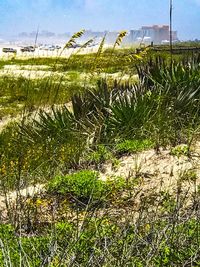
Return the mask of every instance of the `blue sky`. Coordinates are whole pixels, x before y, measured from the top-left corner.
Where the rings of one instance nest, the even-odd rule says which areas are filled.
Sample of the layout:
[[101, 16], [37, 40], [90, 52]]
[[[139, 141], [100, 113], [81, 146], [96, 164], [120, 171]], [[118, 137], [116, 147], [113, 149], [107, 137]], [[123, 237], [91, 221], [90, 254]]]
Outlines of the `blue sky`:
[[[19, 32], [26, 31], [30, 32], [37, 29], [38, 24], [41, 30], [47, 30], [59, 33], [66, 32], [73, 32], [81, 29], [104, 30], [108, 30], [137, 29], [143, 25], [160, 24], [168, 24], [169, 20], [169, 0], [0, 0], [0, 34], [6, 34], [13, 35]], [[200, 38], [200, 0], [174, 0], [174, 27], [179, 33], [180, 39], [189, 39]]]

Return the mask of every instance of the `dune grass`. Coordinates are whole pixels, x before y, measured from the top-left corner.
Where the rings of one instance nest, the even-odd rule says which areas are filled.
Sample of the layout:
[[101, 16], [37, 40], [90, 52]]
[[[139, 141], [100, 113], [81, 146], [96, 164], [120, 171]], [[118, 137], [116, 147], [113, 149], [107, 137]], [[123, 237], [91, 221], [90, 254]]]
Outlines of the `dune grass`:
[[[103, 52], [100, 48], [98, 55], [75, 55], [68, 59], [32, 59], [24, 60], [14, 59], [5, 64], [24, 65], [49, 65], [53, 73], [48, 77], [35, 79], [5, 76], [0, 78], [0, 101], [4, 118], [6, 108], [13, 109], [13, 117], [20, 111], [22, 115], [18, 121], [9, 124], [0, 131], [0, 182], [1, 200], [0, 235], [0, 266], [103, 266], [107, 267], [112, 266], [200, 266], [199, 249], [199, 199], [200, 187], [197, 174], [194, 169], [180, 174], [176, 187], [171, 191], [161, 188], [153, 188], [143, 191], [144, 179], [154, 179], [154, 176], [140, 173], [134, 175], [130, 173], [125, 177], [108, 177], [101, 179], [105, 164], [109, 162], [116, 169], [121, 156], [133, 155], [154, 148], [157, 154], [161, 148], [170, 147], [172, 157], [190, 157], [191, 143], [199, 137], [199, 116], [200, 72], [199, 55], [175, 56], [172, 66], [166, 53], [156, 55], [147, 50], [136, 55], [130, 50], [107, 50]], [[105, 79], [95, 73], [119, 72], [139, 75], [137, 81], [114, 79], [110, 82], [105, 74]], [[44, 184], [44, 191], [37, 195], [29, 194], [23, 195], [21, 189]], [[64, 74], [56, 78], [53, 74], [56, 71]], [[84, 71], [87, 75], [81, 76]], [[15, 198], [11, 193], [15, 192]]]

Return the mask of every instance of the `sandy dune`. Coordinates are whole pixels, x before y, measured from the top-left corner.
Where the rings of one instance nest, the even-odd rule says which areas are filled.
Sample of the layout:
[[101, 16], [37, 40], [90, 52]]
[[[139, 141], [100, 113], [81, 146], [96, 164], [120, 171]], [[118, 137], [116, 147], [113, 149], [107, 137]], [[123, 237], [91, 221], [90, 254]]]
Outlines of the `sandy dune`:
[[[100, 179], [105, 180], [109, 178], [114, 179], [118, 176], [123, 177], [127, 180], [134, 177], [140, 177], [141, 179], [138, 189], [142, 193], [146, 195], [150, 192], [158, 193], [162, 191], [176, 192], [178, 183], [180, 183], [180, 181], [189, 183], [189, 187], [184, 188], [192, 193], [196, 190], [193, 181], [184, 181], [183, 176], [185, 174], [189, 171], [192, 171], [196, 173], [196, 187], [200, 182], [200, 173], [199, 169], [200, 163], [200, 143], [196, 143], [196, 147], [193, 150], [191, 157], [181, 156], [179, 157], [171, 155], [170, 151], [169, 149], [163, 150], [162, 149], [158, 155], [153, 149], [130, 155], [131, 156], [125, 156], [119, 159], [119, 164], [117, 168], [113, 169], [111, 163], [108, 163], [103, 166], [104, 171], [100, 172]], [[16, 201], [19, 197], [28, 198], [45, 191], [44, 184], [37, 184], [37, 185], [24, 188], [17, 192], [15, 191], [7, 193], [7, 200], [11, 203]], [[5, 196], [0, 195], [0, 209], [3, 210], [7, 207], [5, 205], [6, 201]]]

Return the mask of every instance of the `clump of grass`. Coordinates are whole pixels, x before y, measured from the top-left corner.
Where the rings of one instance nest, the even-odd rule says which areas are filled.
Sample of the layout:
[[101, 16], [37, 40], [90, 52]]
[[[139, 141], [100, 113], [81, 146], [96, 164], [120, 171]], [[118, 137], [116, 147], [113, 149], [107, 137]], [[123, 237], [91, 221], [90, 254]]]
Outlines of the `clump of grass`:
[[181, 182], [194, 182], [194, 183], [196, 182], [198, 178], [197, 174], [195, 170], [191, 169], [191, 170], [186, 171], [181, 174], [180, 179]]
[[85, 160], [89, 162], [90, 164], [94, 164], [98, 166], [100, 164], [101, 164], [110, 159], [112, 159], [113, 155], [109, 149], [105, 146], [101, 144], [100, 145], [96, 145], [98, 146], [94, 149], [88, 152], [85, 158]]
[[126, 154], [140, 152], [154, 147], [154, 143], [150, 140], [146, 139], [147, 140], [125, 140], [116, 144], [115, 149], [116, 153], [121, 155], [122, 154]]
[[[182, 191], [178, 190], [174, 196], [168, 192], [162, 191], [156, 193], [152, 191], [147, 196], [141, 196], [140, 206], [135, 211], [131, 201], [127, 207], [122, 208], [118, 202], [118, 198], [115, 199], [116, 210], [110, 210], [105, 208], [102, 210], [97, 209], [89, 210], [87, 205], [85, 208], [76, 210], [74, 216], [65, 218], [63, 214], [62, 218], [58, 217], [57, 211], [62, 203], [57, 203], [57, 208], [51, 206], [51, 214], [49, 223], [41, 221], [41, 215], [36, 214], [35, 225], [27, 234], [25, 225], [20, 220], [20, 229], [8, 224], [0, 224], [1, 247], [0, 254], [0, 262], [3, 266], [10, 263], [14, 266], [19, 263], [31, 266], [40, 266], [47, 263], [52, 266], [61, 265], [81, 266], [89, 264], [103, 266], [112, 264], [112, 266], [127, 266], [125, 265], [139, 266], [172, 266], [170, 265], [180, 266], [189, 262], [194, 266], [199, 264], [198, 252], [199, 250], [199, 217], [198, 212], [193, 204], [199, 204], [198, 194], [196, 191], [190, 207], [186, 208], [188, 200], [188, 195]], [[65, 189], [64, 196], [69, 192], [68, 188], [73, 189], [72, 193], [86, 192], [79, 179], [73, 179], [73, 186], [61, 188], [61, 178], [57, 177], [58, 183], [55, 187], [56, 190], [61, 189]], [[35, 206], [31, 206], [31, 209], [39, 209], [39, 201], [35, 201]], [[131, 198], [126, 199], [126, 204], [131, 200], [136, 199], [136, 194], [133, 194]], [[80, 176], [85, 174], [78, 172], [73, 178]], [[63, 177], [64, 187], [66, 184], [65, 177]], [[93, 173], [84, 171], [90, 176]], [[91, 184], [87, 183], [88, 188], [91, 188]], [[69, 207], [62, 212], [66, 213]], [[60, 207], [64, 210], [64, 204]], [[30, 216], [31, 210], [28, 211]], [[29, 220], [33, 219], [29, 216]]]
[[178, 145], [172, 148], [171, 150], [171, 154], [178, 157], [185, 156], [189, 156], [189, 149], [188, 145], [184, 144], [180, 145]]
[[67, 197], [71, 197], [87, 205], [91, 198], [94, 201], [101, 201], [102, 197], [106, 195], [107, 188], [106, 188], [104, 183], [100, 180], [99, 181], [98, 173], [97, 173], [93, 171], [85, 170], [70, 175], [64, 176], [58, 176], [53, 179], [53, 180], [49, 182], [48, 187], [48, 192], [55, 194], [61, 195]]
[[102, 181], [99, 176], [99, 173], [94, 171], [88, 170], [83, 170], [78, 172], [64, 176], [57, 176], [50, 181], [47, 186], [48, 193], [63, 197], [73, 203], [74, 202], [79, 205], [88, 205], [93, 207], [106, 202], [112, 199], [112, 197], [118, 193], [126, 187], [126, 183], [124, 179], [119, 177], [110, 179], [106, 181]]

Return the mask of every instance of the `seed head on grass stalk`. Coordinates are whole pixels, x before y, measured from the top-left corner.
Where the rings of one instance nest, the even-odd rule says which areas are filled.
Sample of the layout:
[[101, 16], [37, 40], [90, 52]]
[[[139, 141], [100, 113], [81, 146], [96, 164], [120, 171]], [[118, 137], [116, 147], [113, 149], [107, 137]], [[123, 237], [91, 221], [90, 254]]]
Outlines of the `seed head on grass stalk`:
[[127, 31], [125, 30], [124, 30], [119, 33], [117, 38], [114, 44], [112, 52], [115, 50], [116, 46], [120, 46], [122, 42], [124, 37], [127, 35]]
[[95, 69], [98, 64], [98, 60], [99, 60], [101, 55], [103, 51], [103, 48], [105, 43], [106, 37], [106, 33], [102, 39], [101, 43], [100, 44], [94, 60], [94, 64], [92, 66], [92, 70], [96, 70]]
[[94, 39], [89, 39], [91, 40], [86, 41], [78, 50], [75, 54], [76, 55], [83, 49], [88, 47], [89, 45], [93, 43]]
[[94, 39], [90, 39], [87, 41], [82, 45], [81, 46], [76, 53], [73, 54], [72, 52], [70, 56], [68, 59], [67, 64], [69, 64], [70, 60], [70, 59], [74, 58], [72, 57], [78, 55], [81, 51], [82, 49], [86, 48], [91, 44], [93, 43]]
[[81, 30], [78, 32], [74, 33], [70, 39], [64, 46], [60, 54], [60, 56], [61, 56], [64, 50], [71, 47], [75, 44], [76, 44], [76, 39], [80, 38], [84, 33], [86, 31], [84, 30], [85, 29]]
[[[67, 43], [66, 43], [58, 56], [57, 60], [55, 61], [53, 69], [54, 68], [55, 68], [59, 60], [59, 59], [64, 51], [65, 49], [73, 47], [73, 45], [77, 44], [76, 43], [76, 39], [80, 38], [85, 32], [85, 30], [83, 29], [78, 32], [74, 33]], [[72, 56], [72, 52], [70, 56], [69, 56], [67, 64], [69, 63], [70, 57]]]
[[120, 32], [119, 33], [114, 44], [109, 58], [108, 61], [109, 63], [111, 61], [114, 51], [116, 47], [116, 46], [120, 46], [122, 42], [124, 37], [127, 35], [127, 31], [125, 30], [124, 30]]
[[[104, 43], [105, 45], [106, 34], [105, 34], [99, 46], [94, 62], [93, 69], [94, 69], [98, 62], [98, 60], [100, 57], [103, 51]], [[126, 36], [127, 32], [128, 31], [121, 31], [117, 37], [117, 38], [114, 44], [110, 57], [111, 57], [117, 45], [119, 46], [121, 43], [124, 37]]]

